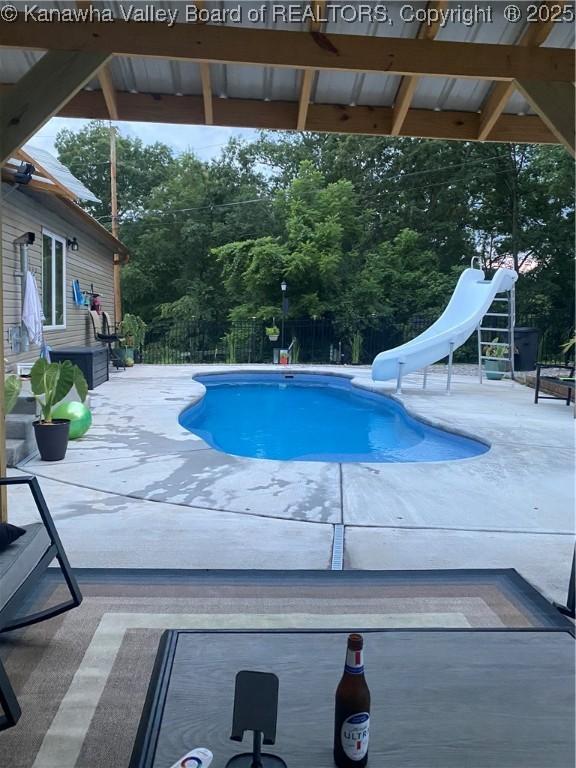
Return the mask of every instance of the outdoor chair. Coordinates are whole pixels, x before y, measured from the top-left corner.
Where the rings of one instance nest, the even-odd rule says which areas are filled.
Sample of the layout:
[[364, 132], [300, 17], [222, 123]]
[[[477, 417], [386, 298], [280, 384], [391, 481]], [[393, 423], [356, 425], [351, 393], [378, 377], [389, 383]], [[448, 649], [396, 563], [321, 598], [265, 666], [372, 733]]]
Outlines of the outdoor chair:
[[116, 369], [123, 368], [125, 371], [125, 365], [121, 356], [115, 353], [112, 345], [116, 343], [120, 343], [124, 340], [118, 333], [110, 321], [110, 318], [107, 312], [103, 312], [102, 316], [94, 310], [89, 310], [89, 314], [91, 319], [95, 340], [106, 344], [108, 351], [108, 362], [112, 361]]
[[[25, 533], [0, 553], [0, 634], [22, 628], [52, 618], [80, 605], [82, 601], [82, 595], [69, 563], [36, 477], [28, 476], [0, 478], [0, 486], [28, 485], [42, 521], [24, 526]], [[70, 595], [70, 599], [45, 609], [22, 616], [21, 611], [25, 601], [54, 558], [58, 561]], [[3, 713], [0, 717], [0, 731], [15, 726], [21, 714], [21, 709], [5, 669], [0, 660], [0, 706]]]
[[[536, 364], [536, 376], [534, 402], [536, 405], [540, 399], [563, 399], [565, 394], [565, 401], [566, 405], [570, 405], [572, 393], [576, 387], [575, 378], [575, 368], [574, 364], [561, 364], [549, 365], [538, 362]], [[553, 384], [555, 389], [563, 394], [552, 394], [544, 395], [540, 393], [541, 386], [543, 382]], [[562, 369], [568, 372], [567, 377], [561, 377], [557, 375], [543, 375], [542, 371], [547, 369]]]

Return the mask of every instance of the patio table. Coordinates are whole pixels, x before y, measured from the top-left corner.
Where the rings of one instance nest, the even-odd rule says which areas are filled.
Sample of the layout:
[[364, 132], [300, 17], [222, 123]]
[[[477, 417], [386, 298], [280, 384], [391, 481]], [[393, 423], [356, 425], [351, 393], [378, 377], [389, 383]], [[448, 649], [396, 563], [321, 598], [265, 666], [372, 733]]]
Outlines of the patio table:
[[[369, 766], [377, 768], [566, 768], [574, 763], [574, 640], [570, 630], [365, 630], [366, 677], [372, 696]], [[290, 768], [332, 768], [333, 710], [335, 689], [342, 673], [347, 633], [342, 631], [205, 631], [175, 630], [163, 634], [129, 768], [168, 768], [191, 748], [205, 745], [215, 753], [212, 768], [223, 768], [231, 755], [251, 750], [249, 733], [242, 744], [230, 741], [235, 676], [242, 668], [276, 673], [280, 682], [276, 745], [265, 750], [282, 756]]]

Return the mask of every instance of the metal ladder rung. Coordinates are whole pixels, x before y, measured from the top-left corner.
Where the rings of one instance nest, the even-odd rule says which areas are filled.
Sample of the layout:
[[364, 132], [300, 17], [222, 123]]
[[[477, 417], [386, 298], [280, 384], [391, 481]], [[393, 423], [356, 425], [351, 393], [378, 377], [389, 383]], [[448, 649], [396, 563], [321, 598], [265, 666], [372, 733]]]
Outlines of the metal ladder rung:
[[485, 341], [487, 342], [482, 342], [482, 346], [489, 346], [508, 347], [509, 345], [508, 343], [500, 342], [493, 342]]
[[491, 313], [489, 312], [484, 315], [487, 317], [508, 317], [508, 313]]
[[498, 360], [504, 362], [510, 363], [511, 362], [510, 358], [500, 357], [489, 356], [481, 355], [481, 359], [484, 360]]
[[509, 299], [505, 297], [501, 298], [495, 298], [494, 297], [493, 302], [504, 302], [509, 303]]
[[497, 328], [495, 327], [484, 327], [480, 326], [478, 330], [483, 331], [501, 332], [509, 333], [510, 331], [508, 327]]

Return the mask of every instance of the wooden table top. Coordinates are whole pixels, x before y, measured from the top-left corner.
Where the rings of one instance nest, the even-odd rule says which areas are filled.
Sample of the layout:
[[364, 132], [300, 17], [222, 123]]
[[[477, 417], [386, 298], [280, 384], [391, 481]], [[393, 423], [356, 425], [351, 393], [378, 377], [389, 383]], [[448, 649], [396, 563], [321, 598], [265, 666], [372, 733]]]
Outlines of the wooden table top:
[[[574, 638], [566, 631], [409, 631], [390, 630], [365, 632], [366, 677], [372, 696], [369, 766], [380, 768], [563, 768], [574, 765]], [[213, 768], [224, 768], [230, 756], [250, 749], [249, 734], [242, 745], [230, 741], [235, 676], [242, 668], [276, 673], [280, 682], [276, 746], [265, 749], [283, 757], [290, 768], [333, 768], [332, 753], [334, 692], [342, 673], [347, 633], [337, 631], [285, 632], [171, 631], [164, 633], [130, 768], [168, 768], [192, 747], [205, 746], [214, 752]]]

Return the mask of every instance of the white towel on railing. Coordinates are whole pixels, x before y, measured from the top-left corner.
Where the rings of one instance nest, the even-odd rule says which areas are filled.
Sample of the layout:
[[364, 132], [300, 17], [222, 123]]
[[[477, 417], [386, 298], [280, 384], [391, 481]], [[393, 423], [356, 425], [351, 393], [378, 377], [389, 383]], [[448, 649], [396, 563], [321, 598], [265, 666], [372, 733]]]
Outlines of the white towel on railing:
[[25, 293], [22, 314], [22, 320], [27, 330], [29, 339], [32, 344], [41, 344], [43, 339], [43, 326], [44, 316], [35, 277], [32, 272], [28, 271], [26, 279]]

